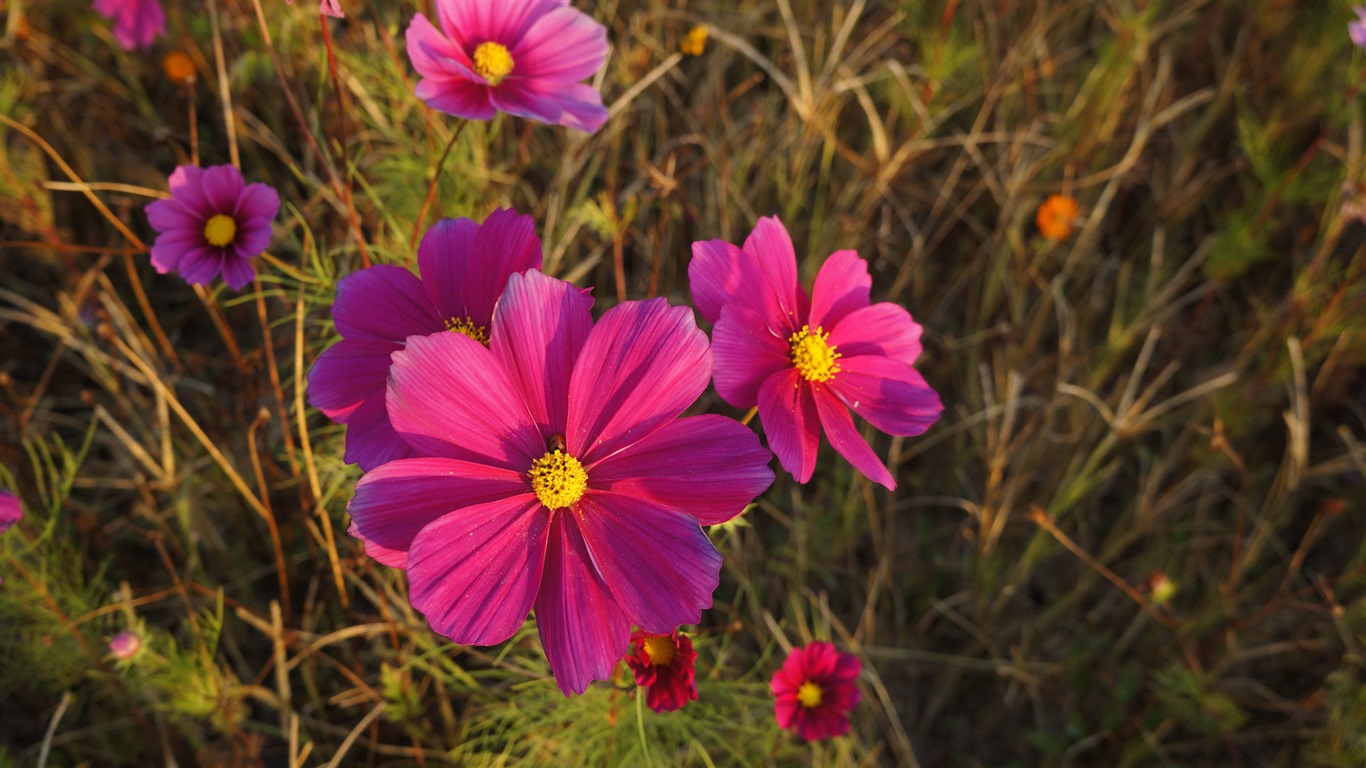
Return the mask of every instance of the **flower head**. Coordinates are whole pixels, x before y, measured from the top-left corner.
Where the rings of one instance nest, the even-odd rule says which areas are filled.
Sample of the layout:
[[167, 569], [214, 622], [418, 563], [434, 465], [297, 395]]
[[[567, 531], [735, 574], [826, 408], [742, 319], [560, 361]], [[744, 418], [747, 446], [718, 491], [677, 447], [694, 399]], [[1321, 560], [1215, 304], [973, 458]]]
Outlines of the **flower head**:
[[490, 120], [498, 111], [590, 132], [599, 129], [609, 116], [596, 89], [580, 82], [601, 68], [608, 49], [605, 27], [563, 0], [436, 0], [439, 30], [422, 14], [416, 14], [407, 31], [407, 50], [415, 68], [422, 77], [415, 91], [430, 107], [457, 116], [479, 120]]
[[775, 698], [775, 716], [780, 727], [792, 731], [804, 739], [814, 741], [845, 734], [850, 728], [848, 715], [859, 704], [861, 695], [856, 683], [861, 667], [859, 659], [851, 654], [841, 652], [828, 642], [814, 642], [804, 648], [794, 649], [771, 679], [771, 689]]
[[[340, 6], [340, 0], [320, 0], [319, 5], [319, 10], [320, 14], [336, 18], [346, 18]], [[293, 0], [286, 0], [286, 4], [292, 4]]]
[[541, 267], [542, 245], [535, 233], [533, 219], [508, 208], [492, 212], [481, 225], [469, 219], [443, 219], [426, 231], [417, 253], [421, 279], [399, 266], [381, 265], [355, 272], [340, 281], [332, 315], [343, 340], [323, 352], [308, 375], [309, 402], [335, 421], [348, 425], [345, 459], [367, 471], [387, 461], [410, 456], [412, 451], [391, 425], [385, 403], [385, 389], [392, 353], [403, 348], [407, 337], [454, 331], [487, 345], [495, 305], [511, 274]]
[[655, 712], [675, 711], [698, 697], [695, 679], [696, 653], [688, 636], [676, 631], [661, 635], [653, 634], [637, 629], [630, 638], [636, 650], [625, 659], [633, 672], [638, 686], [648, 686], [647, 705]]
[[678, 418], [705, 389], [711, 372], [711, 350], [688, 309], [657, 300], [623, 302], [593, 323], [590, 298], [565, 282], [531, 271], [511, 276], [494, 312], [488, 347], [460, 332], [411, 337], [393, 357], [386, 404], [393, 427], [421, 457], [392, 461], [364, 474], [349, 505], [354, 533], [380, 563], [406, 568], [411, 602], [438, 632], [461, 644], [491, 645], [511, 638], [533, 607], [544, 650], [562, 691], [581, 693], [593, 679], [606, 679], [627, 650], [632, 625], [659, 635], [698, 621], [719, 581], [720, 555], [700, 527], [730, 520], [773, 481], [767, 454], [751, 430], [717, 414]]
[[149, 47], [156, 38], [165, 33], [166, 19], [160, 0], [93, 0], [93, 11], [114, 21], [113, 33], [116, 39], [125, 50]]
[[142, 639], [136, 632], [125, 630], [114, 636], [109, 642], [109, 651], [115, 659], [121, 661], [126, 661], [137, 655], [142, 647]]
[[1056, 194], [1051, 196], [1040, 205], [1036, 213], [1036, 225], [1044, 238], [1056, 241], [1065, 241], [1071, 237], [1079, 211], [1078, 202], [1070, 196]]
[[1366, 7], [1362, 6], [1357, 6], [1353, 8], [1358, 17], [1357, 21], [1349, 22], [1348, 28], [1351, 41], [1357, 46], [1366, 50]]
[[698, 25], [691, 28], [679, 45], [679, 49], [682, 54], [690, 56], [700, 56], [704, 53], [710, 30], [704, 25]]
[[221, 273], [226, 284], [236, 291], [245, 286], [256, 276], [250, 260], [264, 251], [271, 238], [271, 224], [279, 210], [279, 197], [275, 190], [263, 183], [244, 184], [242, 173], [230, 164], [206, 168], [179, 166], [169, 178], [170, 198], [150, 203], [146, 209], [150, 225], [160, 233], [151, 250], [151, 262], [160, 275], [176, 270], [190, 284], [207, 284]]
[[742, 249], [718, 240], [694, 243], [689, 277], [696, 306], [706, 320], [714, 323], [715, 385], [721, 397], [738, 408], [756, 407], [773, 452], [800, 483], [809, 481], [813, 473], [822, 430], [835, 449], [863, 474], [889, 488], [896, 488], [892, 475], [855, 428], [850, 409], [885, 433], [906, 436], [921, 434], [940, 417], [941, 399], [912, 366], [921, 351], [921, 328], [905, 309], [890, 303], [870, 304], [871, 281], [864, 261], [852, 250], [836, 251], [821, 266], [810, 297], [798, 283], [795, 253], [789, 235], [777, 217], [761, 218]]
[[0, 490], [0, 532], [4, 532], [15, 525], [22, 516], [22, 505], [18, 496], [8, 490]]

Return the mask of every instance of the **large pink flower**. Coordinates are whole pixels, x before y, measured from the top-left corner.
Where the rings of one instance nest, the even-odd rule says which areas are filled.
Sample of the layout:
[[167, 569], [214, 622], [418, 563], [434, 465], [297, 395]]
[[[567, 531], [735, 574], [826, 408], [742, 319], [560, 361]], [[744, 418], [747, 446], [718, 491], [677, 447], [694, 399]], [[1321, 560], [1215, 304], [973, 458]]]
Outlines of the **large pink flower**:
[[865, 262], [852, 250], [836, 251], [822, 265], [810, 297], [798, 283], [795, 253], [787, 231], [776, 217], [761, 218], [742, 249], [718, 240], [694, 243], [689, 277], [696, 306], [706, 320], [714, 324], [715, 385], [722, 398], [739, 409], [757, 406], [770, 446], [784, 468], [803, 484], [813, 475], [822, 429], [834, 448], [867, 477], [893, 490], [896, 481], [855, 427], [850, 409], [885, 433], [907, 436], [921, 434], [938, 419], [943, 404], [913, 366], [921, 350], [921, 328], [904, 308], [890, 303], [869, 304], [871, 282]]
[[165, 32], [166, 18], [160, 0], [94, 0], [92, 7], [95, 12], [114, 21], [113, 33], [116, 39], [125, 50], [149, 47], [156, 38]]
[[340, 280], [332, 315], [343, 340], [327, 349], [315, 362], [308, 376], [309, 401], [332, 420], [348, 425], [344, 459], [367, 471], [385, 462], [410, 456], [413, 452], [391, 426], [384, 398], [391, 354], [404, 347], [406, 338], [453, 330], [487, 344], [495, 304], [511, 274], [542, 266], [542, 247], [531, 217], [505, 208], [491, 213], [482, 225], [466, 218], [441, 220], [427, 231], [417, 251], [421, 280], [405, 268], [384, 264], [356, 272]]
[[355, 533], [379, 562], [407, 569], [412, 603], [438, 632], [461, 644], [490, 645], [510, 639], [534, 606], [544, 649], [562, 691], [581, 693], [593, 679], [606, 679], [627, 650], [632, 624], [658, 635], [698, 621], [719, 581], [721, 557], [700, 527], [730, 520], [773, 481], [767, 454], [751, 430], [718, 414], [677, 418], [705, 389], [711, 373], [711, 353], [689, 310], [659, 300], [620, 303], [594, 324], [590, 314], [591, 299], [567, 283], [530, 270], [511, 277], [496, 309], [488, 348], [459, 333], [410, 338], [405, 349], [395, 353], [388, 386], [388, 411], [395, 430], [424, 457], [388, 462], [362, 477], [349, 507]]
[[602, 67], [608, 48], [605, 28], [583, 12], [568, 6], [568, 0], [435, 0], [439, 31], [422, 13], [416, 15], [407, 31], [407, 50], [415, 68], [422, 76], [415, 93], [433, 108], [457, 116], [480, 120], [490, 120], [498, 111], [590, 132], [599, 129], [609, 116], [596, 89], [581, 82]]
[[771, 690], [775, 698], [775, 717], [780, 727], [792, 731], [805, 740], [820, 740], [848, 733], [850, 726], [848, 715], [859, 703], [861, 695], [856, 682], [862, 665], [857, 657], [837, 650], [831, 643], [814, 642], [804, 648], [794, 649], [771, 679]]

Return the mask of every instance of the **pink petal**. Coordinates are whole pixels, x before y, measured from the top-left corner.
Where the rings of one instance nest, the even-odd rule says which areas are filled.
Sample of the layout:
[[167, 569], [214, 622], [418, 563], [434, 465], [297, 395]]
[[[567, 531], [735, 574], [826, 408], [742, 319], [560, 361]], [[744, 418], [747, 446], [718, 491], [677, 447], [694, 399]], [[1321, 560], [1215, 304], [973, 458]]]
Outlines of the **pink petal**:
[[236, 209], [238, 198], [244, 187], [244, 181], [241, 173], [232, 165], [220, 165], [205, 169], [202, 182], [203, 191], [214, 213], [231, 214]]
[[424, 78], [416, 85], [416, 94], [432, 108], [457, 116], [478, 120], [489, 120], [497, 113], [489, 98], [490, 87], [480, 77], [469, 70], [470, 62], [465, 52], [445, 38], [420, 12], [415, 16], [406, 33], [406, 48], [415, 68]]
[[722, 558], [692, 516], [659, 507], [644, 500], [607, 492], [589, 491], [576, 508], [579, 526], [596, 568], [630, 621], [650, 633], [666, 634], [683, 624], [696, 624], [703, 609], [710, 607], [719, 576]]
[[408, 53], [415, 69], [426, 78], [450, 73], [443, 68], [446, 61], [456, 61], [468, 68], [472, 66], [472, 62], [462, 47], [454, 43], [438, 30], [424, 14], [419, 13], [414, 16], [405, 34], [405, 40]]
[[867, 355], [887, 357], [909, 365], [913, 364], [922, 350], [920, 339], [923, 327], [913, 321], [909, 312], [898, 305], [887, 302], [881, 302], [851, 312], [832, 328], [825, 328], [830, 334], [829, 343], [835, 346], [838, 353], [847, 358]]
[[774, 216], [760, 218], [751, 234], [745, 241], [743, 250], [757, 262], [759, 271], [771, 296], [776, 298], [779, 315], [790, 320], [794, 329], [800, 326], [800, 319], [806, 317], [809, 311], [809, 300], [798, 284], [797, 268], [795, 253], [789, 234], [780, 220]]
[[593, 679], [609, 680], [617, 663], [626, 654], [630, 638], [630, 622], [598, 573], [573, 514], [563, 512], [553, 515], [541, 587], [535, 601], [536, 620], [543, 647], [559, 687], [566, 694], [584, 692]]
[[703, 525], [715, 525], [732, 519], [771, 484], [775, 476], [768, 466], [771, 454], [760, 446], [757, 434], [738, 422], [718, 415], [703, 415], [677, 419], [630, 447], [588, 468], [591, 488], [639, 499], [691, 515]]
[[604, 62], [609, 48], [606, 28], [587, 14], [573, 7], [560, 7], [545, 13], [530, 26], [518, 44], [510, 52], [515, 63], [510, 78], [535, 78], [567, 82], [576, 82], [592, 76]]
[[[593, 326], [590, 310], [594, 300], [568, 283], [533, 270], [511, 276], [497, 308], [490, 346], [515, 384], [532, 420], [542, 435], [566, 434], [571, 374]], [[568, 448], [572, 453], [581, 449], [572, 443]]]
[[320, 0], [319, 7], [320, 14], [336, 18], [346, 18], [340, 6], [339, 0]]
[[810, 384], [804, 381], [794, 368], [770, 377], [760, 388], [758, 403], [758, 414], [767, 436], [770, 450], [777, 456], [781, 465], [800, 483], [808, 482], [813, 474], [820, 442], [820, 423]]
[[419, 264], [428, 297], [444, 319], [470, 319], [487, 329], [492, 319], [494, 305], [503, 291], [510, 275], [530, 269], [539, 269], [541, 262], [541, 243], [535, 234], [533, 217], [520, 215], [509, 208], [491, 213], [481, 225], [467, 219], [441, 219], [426, 232], [419, 248]]
[[800, 327], [805, 317], [805, 295], [797, 285], [797, 271], [795, 253], [786, 230], [776, 217], [765, 217], [760, 219], [742, 249], [720, 240], [693, 243], [688, 273], [694, 302], [705, 320], [715, 324], [721, 316], [722, 307], [729, 303], [738, 303], [749, 307], [763, 318], [768, 326], [780, 331], [785, 338]]
[[369, 471], [388, 462], [406, 458], [413, 454], [412, 448], [398, 434], [391, 425], [387, 410], [385, 393], [381, 392], [367, 399], [348, 416], [344, 456], [344, 462], [358, 464], [363, 471]]
[[7, 530], [17, 523], [22, 516], [22, 505], [20, 499], [13, 492], [6, 490], [0, 490], [0, 532]]
[[896, 483], [889, 471], [855, 427], [847, 409], [832, 393], [824, 390], [815, 394], [814, 399], [826, 437], [838, 453], [846, 458], [853, 467], [870, 479], [891, 490], [895, 489]]
[[439, 78], [427, 77], [418, 82], [415, 91], [417, 96], [433, 109], [455, 116], [473, 120], [491, 120], [498, 112], [491, 99], [491, 89], [456, 78], [450, 77]]
[[510, 49], [518, 43], [536, 20], [547, 13], [565, 5], [569, 0], [500, 0], [496, 2], [468, 2], [461, 0], [437, 0], [437, 17], [445, 34], [463, 48], [472, 51], [479, 43], [489, 40], [502, 44]]
[[608, 111], [602, 104], [601, 94], [589, 85], [546, 80], [517, 80], [509, 79], [490, 91], [491, 102], [501, 111], [550, 124], [556, 124], [591, 133], [597, 131], [608, 119]]
[[832, 254], [821, 267], [812, 290], [809, 324], [813, 328], [819, 327], [828, 332], [846, 316], [853, 311], [869, 306], [871, 282], [866, 263], [854, 250], [841, 250]]
[[423, 527], [414, 540], [406, 564], [411, 604], [425, 615], [434, 630], [458, 643], [474, 645], [492, 645], [509, 639], [525, 620], [541, 585], [550, 514], [532, 494], [460, 508]]
[[353, 538], [361, 539], [366, 555], [385, 565], [401, 569], [405, 567], [408, 553], [406, 549], [389, 549], [369, 540], [362, 539], [354, 522], [346, 530]]
[[567, 438], [572, 451], [579, 451], [579, 459], [587, 466], [638, 441], [677, 416], [703, 393], [711, 376], [712, 364], [706, 336], [697, 328], [689, 308], [669, 306], [663, 298], [646, 301], [628, 301], [608, 310], [593, 328], [575, 366], [570, 388]]
[[829, 383], [831, 389], [844, 403], [879, 430], [894, 435], [911, 436], [921, 434], [938, 420], [943, 407], [937, 394], [914, 368], [902, 362], [872, 355], [840, 359], [841, 370]]
[[401, 344], [392, 341], [372, 339], [344, 339], [325, 350], [314, 363], [308, 374], [307, 392], [309, 403], [336, 422], [346, 423], [353, 412], [367, 399], [384, 393], [392, 353], [402, 348]]
[[787, 337], [779, 335], [782, 331], [769, 326], [763, 316], [743, 303], [727, 304], [713, 330], [714, 379], [718, 394], [728, 403], [738, 408], [750, 408], [757, 404], [759, 391], [763, 381], [778, 372], [792, 368]]
[[445, 324], [427, 298], [417, 277], [404, 268], [391, 265], [378, 265], [349, 274], [338, 283], [336, 299], [333, 306], [333, 316], [337, 330], [346, 338], [367, 338], [400, 342], [412, 335], [424, 335], [445, 330]]
[[409, 337], [406, 348], [393, 355], [388, 386], [388, 414], [394, 430], [421, 455], [466, 459], [523, 472], [545, 453], [545, 441], [528, 416], [526, 407], [508, 375], [492, 352], [464, 334], [447, 332], [424, 337]]
[[168, 187], [174, 200], [180, 201], [189, 213], [194, 214], [199, 223], [195, 225], [202, 231], [205, 222], [214, 212], [202, 188], [205, 170], [197, 166], [186, 165], [177, 167], [168, 179]]

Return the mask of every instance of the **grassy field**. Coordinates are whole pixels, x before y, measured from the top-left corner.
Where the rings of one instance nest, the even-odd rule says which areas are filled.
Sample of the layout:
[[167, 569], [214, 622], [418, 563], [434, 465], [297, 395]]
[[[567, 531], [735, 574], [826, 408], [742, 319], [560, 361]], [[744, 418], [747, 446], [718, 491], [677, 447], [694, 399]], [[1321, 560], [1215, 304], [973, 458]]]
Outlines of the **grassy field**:
[[[613, 115], [593, 136], [505, 116], [481, 124], [430, 111], [416, 96], [402, 33], [422, 2], [342, 0], [346, 20], [321, 19], [312, 0], [168, 0], [168, 33], [147, 52], [124, 52], [87, 2], [7, 0], [0, 25], [0, 485], [20, 492], [27, 514], [0, 544], [0, 765], [461, 765], [1358, 766], [1366, 764], [1366, 245], [1362, 94], [1366, 55], [1349, 43], [1347, 2], [1076, 0], [848, 2], [575, 2], [607, 26], [613, 52], [595, 81]], [[499, 648], [458, 647], [432, 632], [408, 602], [404, 573], [375, 563], [347, 533], [346, 505], [361, 472], [342, 462], [343, 429], [305, 405], [304, 373], [336, 336], [329, 311], [338, 279], [370, 263], [413, 264], [415, 238], [438, 216], [483, 216], [504, 205], [535, 216], [549, 273], [595, 289], [597, 310], [652, 295], [687, 304], [691, 242], [744, 239], [759, 216], [779, 215], [792, 233], [807, 286], [829, 252], [852, 247], [870, 263], [874, 298], [904, 305], [926, 329], [919, 368], [946, 404], [942, 420], [918, 439], [864, 432], [897, 473], [895, 493], [869, 482], [826, 447], [810, 484], [785, 474], [736, 522], [709, 531], [726, 560], [714, 606], [694, 628], [700, 700], [673, 714], [645, 710], [628, 673], [567, 699], [551, 679], [532, 623]], [[189, 162], [230, 163], [279, 190], [283, 206], [257, 282], [240, 292], [197, 288], [150, 268], [145, 204], [165, 195], [167, 174]], [[849, 736], [811, 745], [776, 727], [768, 682], [789, 648], [828, 639], [863, 659], [862, 698]], [[1068, 240], [1043, 239], [1034, 212], [1053, 193], [1076, 198], [1080, 220]], [[143, 637], [144, 653], [125, 663], [110, 656], [108, 639], [129, 628]], [[199, 73], [189, 85], [168, 80], [161, 57], [183, 50]], [[700, 57], [677, 52], [696, 24], [711, 33]], [[709, 391], [698, 408], [743, 417]]]

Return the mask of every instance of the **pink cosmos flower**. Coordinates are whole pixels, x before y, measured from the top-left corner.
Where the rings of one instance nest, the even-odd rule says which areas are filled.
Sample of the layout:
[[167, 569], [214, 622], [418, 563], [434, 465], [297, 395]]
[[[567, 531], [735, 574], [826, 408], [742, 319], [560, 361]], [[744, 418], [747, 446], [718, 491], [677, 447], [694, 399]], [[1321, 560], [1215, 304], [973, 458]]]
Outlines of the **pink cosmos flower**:
[[848, 715], [859, 704], [861, 695], [856, 683], [861, 667], [860, 659], [850, 654], [841, 652], [828, 642], [814, 642], [804, 648], [795, 649], [789, 654], [782, 667], [771, 679], [771, 689], [775, 698], [775, 717], [780, 727], [794, 732], [803, 739], [814, 741], [845, 734], [850, 730]]
[[850, 409], [885, 433], [907, 436], [921, 434], [938, 419], [942, 406], [939, 397], [912, 366], [921, 350], [921, 328], [905, 309], [890, 303], [869, 304], [871, 282], [865, 262], [852, 250], [836, 251], [822, 265], [810, 297], [798, 283], [795, 253], [787, 231], [776, 217], [761, 218], [742, 249], [718, 240], [694, 243], [689, 277], [696, 306], [706, 320], [714, 324], [715, 385], [721, 397], [738, 408], [756, 407], [770, 445], [783, 467], [802, 483], [811, 480], [823, 430], [833, 447], [864, 475], [893, 490], [894, 478], [854, 426]]
[[114, 658], [120, 661], [126, 661], [136, 656], [142, 647], [142, 641], [139, 635], [133, 631], [125, 630], [114, 636], [109, 642], [109, 649]]
[[487, 345], [494, 307], [510, 275], [542, 266], [542, 245], [535, 233], [533, 218], [505, 208], [489, 215], [482, 225], [468, 219], [442, 219], [425, 233], [417, 255], [422, 279], [403, 268], [384, 264], [356, 272], [340, 280], [332, 315], [343, 340], [323, 352], [308, 375], [309, 401], [334, 421], [348, 425], [344, 459], [368, 471], [386, 462], [412, 455], [410, 448], [391, 426], [384, 398], [391, 354], [403, 348], [407, 338], [454, 330]]
[[8, 490], [0, 490], [0, 532], [4, 532], [16, 524], [22, 518], [22, 506], [19, 497]]
[[[319, 5], [319, 10], [322, 15], [338, 18], [345, 18], [344, 13], [341, 8], [339, 0], [320, 0]], [[292, 4], [292, 0], [286, 0], [286, 4]]]
[[631, 639], [636, 651], [626, 658], [638, 686], [648, 686], [647, 705], [655, 712], [675, 711], [698, 697], [695, 679], [696, 653], [689, 637], [677, 631], [662, 635], [651, 634], [637, 628]]
[[387, 408], [394, 428], [423, 457], [391, 461], [362, 476], [349, 507], [355, 533], [377, 561], [407, 570], [411, 601], [437, 632], [461, 644], [490, 645], [510, 639], [534, 606], [542, 644], [561, 690], [581, 694], [593, 679], [606, 679], [627, 650], [632, 625], [659, 635], [698, 621], [719, 581], [721, 557], [700, 526], [729, 521], [773, 481], [768, 455], [750, 429], [718, 414], [677, 418], [705, 389], [711, 373], [711, 350], [686, 307], [669, 307], [664, 300], [622, 302], [593, 323], [589, 298], [565, 282], [531, 270], [511, 277], [495, 311], [488, 348], [456, 332], [413, 337], [395, 354], [389, 375]]
[[1352, 8], [1359, 18], [1356, 21], [1350, 22], [1348, 26], [1350, 39], [1357, 46], [1366, 50], [1366, 7], [1360, 6]]
[[589, 132], [597, 131], [609, 116], [596, 89], [580, 82], [601, 68], [608, 49], [605, 27], [581, 11], [568, 6], [568, 0], [435, 0], [440, 31], [422, 14], [416, 14], [407, 31], [407, 51], [421, 78], [415, 91], [431, 108], [468, 119], [487, 120], [500, 111], [550, 124], [558, 124]]
[[225, 284], [238, 291], [253, 280], [255, 273], [250, 260], [264, 251], [272, 236], [271, 224], [279, 210], [279, 197], [275, 190], [262, 182], [245, 185], [241, 171], [230, 165], [213, 166], [206, 169], [188, 165], [178, 167], [169, 178], [170, 198], [156, 201], [146, 207], [149, 223], [159, 234], [151, 250], [151, 262], [160, 275], [176, 270], [190, 284], [209, 284], [221, 271]]
[[113, 33], [116, 39], [125, 50], [149, 47], [156, 38], [165, 33], [166, 19], [160, 0], [93, 0], [93, 11], [114, 21]]

